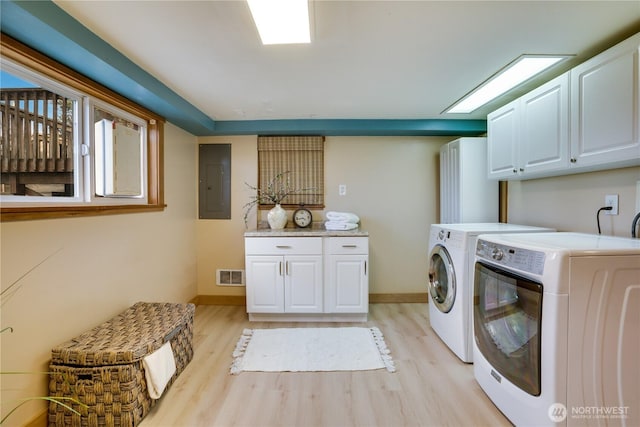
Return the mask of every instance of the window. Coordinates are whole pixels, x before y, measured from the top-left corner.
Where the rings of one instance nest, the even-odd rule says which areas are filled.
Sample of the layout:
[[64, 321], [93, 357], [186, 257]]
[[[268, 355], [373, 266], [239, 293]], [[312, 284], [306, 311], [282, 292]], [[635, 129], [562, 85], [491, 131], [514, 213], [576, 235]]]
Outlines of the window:
[[[293, 189], [313, 189], [288, 196], [283, 206], [293, 207], [303, 205], [313, 208], [324, 208], [324, 137], [320, 136], [258, 136], [258, 158], [259, 168], [258, 172], [259, 188], [271, 181], [278, 174], [288, 172], [288, 178]], [[260, 204], [261, 207], [270, 208], [268, 204]]]
[[162, 118], [129, 101], [19, 43], [3, 35], [0, 80], [0, 148], [2, 220], [105, 214], [163, 209], [162, 178]]
[[73, 198], [78, 193], [79, 181], [79, 170], [75, 154], [79, 149], [79, 123], [81, 119], [82, 97], [79, 93], [60, 86], [3, 59], [0, 74], [0, 148], [2, 175], [1, 185], [3, 202], [34, 199], [47, 200], [51, 198]]

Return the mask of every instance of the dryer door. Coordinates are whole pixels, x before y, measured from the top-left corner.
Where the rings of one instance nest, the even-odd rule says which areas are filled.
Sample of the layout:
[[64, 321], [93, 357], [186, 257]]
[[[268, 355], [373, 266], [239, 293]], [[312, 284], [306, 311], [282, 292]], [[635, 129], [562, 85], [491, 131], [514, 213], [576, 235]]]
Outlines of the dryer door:
[[452, 261], [447, 250], [443, 245], [435, 245], [430, 255], [429, 276], [429, 292], [431, 301], [442, 313], [448, 313], [454, 305], [456, 293], [456, 282], [455, 273]]

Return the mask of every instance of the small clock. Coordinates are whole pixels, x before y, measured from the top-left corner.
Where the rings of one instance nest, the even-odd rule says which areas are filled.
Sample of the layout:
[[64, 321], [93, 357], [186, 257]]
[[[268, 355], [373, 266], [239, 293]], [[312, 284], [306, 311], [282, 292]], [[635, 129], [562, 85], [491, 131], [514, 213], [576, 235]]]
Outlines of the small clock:
[[305, 228], [310, 226], [312, 222], [312, 215], [310, 211], [302, 207], [293, 212], [293, 220], [296, 226], [301, 228]]

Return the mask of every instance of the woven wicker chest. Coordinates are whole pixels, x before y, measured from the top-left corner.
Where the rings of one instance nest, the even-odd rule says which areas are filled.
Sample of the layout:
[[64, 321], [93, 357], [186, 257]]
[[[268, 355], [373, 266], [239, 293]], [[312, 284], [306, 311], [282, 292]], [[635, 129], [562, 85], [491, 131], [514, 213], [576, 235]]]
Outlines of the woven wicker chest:
[[[159, 348], [166, 342], [170, 341], [176, 364], [176, 372], [168, 383], [167, 389], [193, 358], [193, 320], [195, 309], [194, 304], [154, 303], [139, 302], [108, 321], [52, 349], [49, 389], [51, 397], [67, 397], [75, 399], [68, 404], [83, 415], [78, 415], [56, 403], [49, 403], [48, 426], [136, 426], [157, 402], [149, 397], [142, 359]], [[86, 405], [77, 405], [76, 400]]]

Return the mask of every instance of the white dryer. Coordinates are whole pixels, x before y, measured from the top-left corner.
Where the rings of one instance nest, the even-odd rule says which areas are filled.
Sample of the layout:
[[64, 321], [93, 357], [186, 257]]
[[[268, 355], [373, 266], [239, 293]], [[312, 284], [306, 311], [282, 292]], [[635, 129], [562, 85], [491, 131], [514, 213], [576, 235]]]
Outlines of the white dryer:
[[640, 283], [640, 239], [563, 232], [533, 234], [485, 235], [478, 237], [475, 268], [474, 292], [474, 375], [481, 387], [501, 411], [517, 426], [640, 426]]
[[429, 305], [429, 316], [431, 327], [448, 347], [464, 362], [469, 363], [473, 362], [473, 329], [472, 320], [473, 268], [477, 236], [481, 234], [500, 233], [520, 233], [551, 232], [556, 230], [547, 228], [501, 223], [464, 223], [460, 224], [431, 224], [429, 247]]

